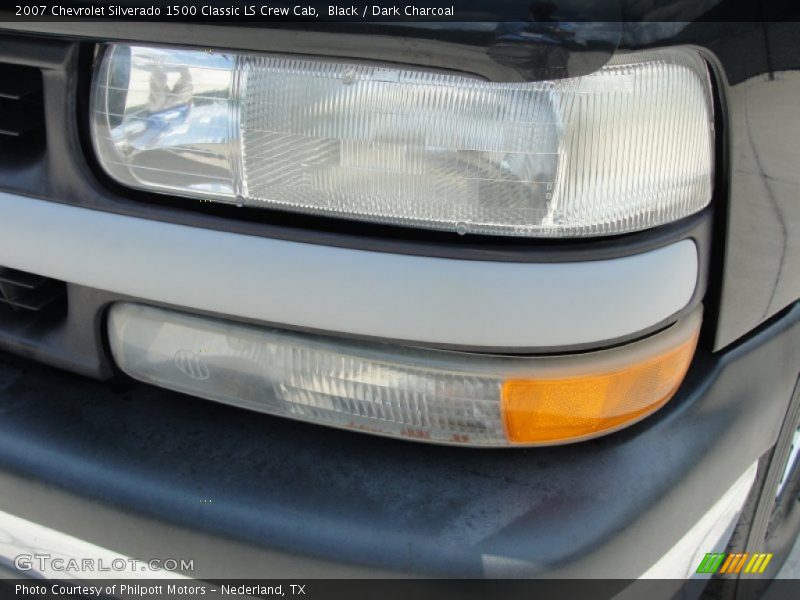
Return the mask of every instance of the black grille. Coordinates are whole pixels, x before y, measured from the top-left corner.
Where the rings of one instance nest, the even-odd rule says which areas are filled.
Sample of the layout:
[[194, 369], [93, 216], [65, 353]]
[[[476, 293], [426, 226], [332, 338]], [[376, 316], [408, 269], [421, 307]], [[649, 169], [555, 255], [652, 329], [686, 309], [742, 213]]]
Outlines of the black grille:
[[42, 149], [44, 138], [44, 117], [42, 75], [39, 69], [31, 67], [0, 63], [0, 148], [29, 151]]
[[0, 303], [9, 306], [16, 311], [40, 312], [46, 310], [56, 310], [64, 307], [66, 302], [66, 286], [64, 282], [9, 268], [0, 267]]

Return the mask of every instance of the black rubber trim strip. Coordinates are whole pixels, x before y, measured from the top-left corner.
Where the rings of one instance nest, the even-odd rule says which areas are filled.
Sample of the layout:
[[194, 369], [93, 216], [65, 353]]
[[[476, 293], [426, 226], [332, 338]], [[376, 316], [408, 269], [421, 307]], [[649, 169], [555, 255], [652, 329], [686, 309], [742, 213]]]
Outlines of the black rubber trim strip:
[[722, 292], [726, 263], [726, 250], [729, 222], [730, 180], [731, 176], [730, 159], [730, 115], [728, 107], [728, 84], [724, 69], [715, 55], [706, 48], [696, 47], [708, 65], [714, 103], [715, 155], [714, 189], [712, 202], [714, 209], [712, 236], [714, 241], [707, 259], [708, 276], [706, 281], [707, 291], [704, 301], [705, 306], [716, 318], [703, 330], [703, 341], [716, 351], [723, 347], [720, 343], [720, 317], [724, 300]]

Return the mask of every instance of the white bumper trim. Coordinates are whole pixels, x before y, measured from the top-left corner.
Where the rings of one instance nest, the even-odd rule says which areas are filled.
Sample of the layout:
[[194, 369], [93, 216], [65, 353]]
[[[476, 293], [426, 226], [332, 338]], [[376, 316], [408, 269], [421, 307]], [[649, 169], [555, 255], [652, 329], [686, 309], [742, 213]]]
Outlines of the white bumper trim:
[[629, 257], [572, 263], [502, 263], [413, 256], [331, 247], [230, 233], [148, 220], [0, 193], [0, 264], [73, 283], [168, 304], [244, 318], [327, 331], [416, 342], [490, 348], [533, 348], [584, 345], [620, 338], [659, 324], [685, 307], [694, 293], [699, 265], [694, 242], [686, 240]]

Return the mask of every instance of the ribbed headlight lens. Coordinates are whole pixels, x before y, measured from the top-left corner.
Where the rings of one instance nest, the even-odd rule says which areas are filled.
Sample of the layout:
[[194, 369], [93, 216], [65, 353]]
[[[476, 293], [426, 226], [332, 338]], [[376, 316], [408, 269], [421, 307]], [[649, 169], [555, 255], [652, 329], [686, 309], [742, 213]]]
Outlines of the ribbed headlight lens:
[[654, 227], [697, 212], [709, 203], [712, 190], [713, 152], [713, 114], [706, 63], [690, 48], [673, 48], [617, 55], [601, 70], [584, 77], [526, 83], [494, 83], [463, 76], [407, 69], [282, 57], [113, 44], [105, 47], [95, 75], [93, 91], [93, 137], [98, 160], [111, 177], [133, 188], [237, 204], [467, 233], [546, 237], [608, 235]]

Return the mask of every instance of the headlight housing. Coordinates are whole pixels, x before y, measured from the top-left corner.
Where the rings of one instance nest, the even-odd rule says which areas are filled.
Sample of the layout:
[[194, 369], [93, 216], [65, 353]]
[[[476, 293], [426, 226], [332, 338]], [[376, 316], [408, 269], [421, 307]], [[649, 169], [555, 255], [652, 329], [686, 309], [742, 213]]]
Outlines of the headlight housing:
[[494, 83], [459, 75], [410, 69], [277, 56], [112, 44], [103, 47], [92, 90], [92, 136], [99, 163], [114, 180], [137, 189], [250, 206], [465, 233], [537, 237], [572, 237], [620, 234], [665, 224], [701, 210], [711, 200], [713, 172], [713, 112], [707, 67], [695, 50], [680, 47], [617, 55], [603, 68], [585, 77], [525, 83]]

